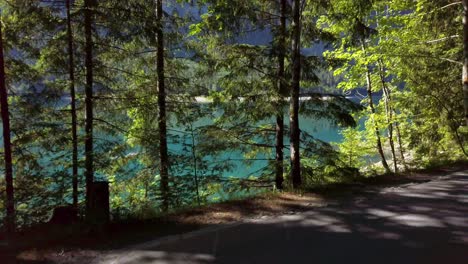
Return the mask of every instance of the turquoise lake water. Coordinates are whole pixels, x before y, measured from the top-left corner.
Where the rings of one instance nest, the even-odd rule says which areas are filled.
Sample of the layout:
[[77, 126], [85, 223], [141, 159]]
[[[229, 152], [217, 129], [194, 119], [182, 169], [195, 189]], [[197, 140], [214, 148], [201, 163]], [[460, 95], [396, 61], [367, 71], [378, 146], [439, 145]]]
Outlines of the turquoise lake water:
[[[203, 158], [203, 162], [212, 163], [214, 158], [218, 162], [226, 161], [234, 164], [234, 167], [223, 172], [221, 176], [226, 177], [244, 178], [252, 176], [260, 176], [262, 169], [268, 165], [267, 159], [273, 160], [275, 157], [275, 152], [273, 147], [270, 154], [256, 156], [256, 158], [265, 160], [249, 160], [248, 165], [242, 161], [244, 158], [244, 153], [235, 149], [228, 152], [223, 153], [218, 156], [213, 158], [207, 157]], [[317, 119], [312, 117], [300, 116], [299, 123], [301, 131], [310, 135], [319, 140], [329, 143], [337, 143], [342, 142], [343, 138], [340, 132], [343, 128], [336, 126], [332, 121], [324, 119]], [[284, 151], [284, 158], [286, 162], [289, 158], [289, 132], [285, 130], [284, 141], [285, 148]], [[194, 129], [212, 123], [212, 120], [208, 119], [203, 119], [194, 123]], [[179, 153], [185, 151], [182, 146], [175, 144], [169, 145], [169, 150], [175, 153]], [[287, 109], [285, 109], [284, 121], [286, 126], [289, 126], [289, 118]], [[374, 99], [375, 103], [378, 103], [380, 96], [375, 96]], [[348, 98], [357, 103], [361, 99], [355, 98]], [[363, 127], [364, 120], [358, 121], [360, 127]], [[274, 125], [274, 120], [273, 119], [268, 122]], [[274, 146], [274, 141], [267, 143]], [[192, 173], [188, 172], [185, 174], [189, 175]], [[187, 168], [187, 170], [191, 170], [193, 168]], [[180, 130], [180, 128], [175, 128], [176, 130]]]
[[[244, 178], [252, 176], [259, 176], [261, 169], [267, 165], [269, 161], [263, 160], [250, 160], [248, 166], [243, 162], [244, 156], [242, 152], [234, 149], [233, 150], [222, 154], [216, 158], [218, 162], [226, 161], [234, 164], [233, 168], [224, 172], [222, 176], [227, 177]], [[301, 131], [311, 135], [315, 138], [325, 142], [342, 142], [342, 136], [340, 133], [341, 128], [334, 126], [329, 120], [321, 119], [316, 119], [304, 117], [300, 117], [299, 122]], [[285, 161], [289, 158], [289, 132], [285, 130], [284, 143], [285, 147], [284, 152]], [[170, 144], [169, 147], [170, 151], [177, 153], [184, 151], [182, 145]], [[275, 155], [274, 148], [272, 148], [271, 154], [257, 156], [258, 159], [274, 159]], [[285, 116], [285, 125], [289, 126], [289, 120], [288, 116]], [[210, 157], [203, 158], [204, 162], [212, 162]], [[202, 124], [207, 124], [205, 120]], [[268, 143], [274, 145], [274, 142]]]

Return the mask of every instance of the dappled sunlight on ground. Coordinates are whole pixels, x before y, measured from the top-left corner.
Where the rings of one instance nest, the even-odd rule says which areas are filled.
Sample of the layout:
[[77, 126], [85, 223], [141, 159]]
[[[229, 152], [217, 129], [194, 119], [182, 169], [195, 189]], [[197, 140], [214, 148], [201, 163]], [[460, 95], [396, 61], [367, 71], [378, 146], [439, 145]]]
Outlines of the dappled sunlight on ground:
[[215, 263], [241, 263], [249, 259], [248, 263], [265, 263], [304, 262], [313, 258], [315, 263], [342, 263], [348, 259], [356, 263], [468, 263], [468, 204], [465, 199], [465, 193], [468, 188], [468, 177], [463, 172], [439, 180], [422, 184], [412, 184], [401, 187], [382, 188], [379, 195], [366, 195], [349, 200], [337, 205], [322, 207], [303, 213], [277, 217], [257, 219], [235, 227], [158, 246], [157, 250], [168, 252], [183, 250], [184, 252], [209, 254], [216, 259]]
[[[152, 241], [129, 248], [101, 253], [92, 263], [240, 263], [380, 263], [422, 263], [426, 264], [437, 263], [468, 264], [468, 198], [466, 194], [468, 190], [468, 174], [463, 172], [429, 182], [384, 188], [372, 193], [363, 193], [321, 206], [311, 207], [306, 211], [298, 212], [283, 212], [288, 208], [283, 203], [300, 207], [313, 202], [323, 202], [315, 198], [284, 197], [281, 202], [267, 203], [263, 201], [244, 204], [247, 208], [237, 205], [215, 210], [208, 215], [214, 223], [245, 217], [246, 212], [258, 212], [265, 211], [284, 213], [279, 215], [260, 214], [261, 217], [251, 218], [235, 224], [223, 225], [211, 225], [210, 229], [206, 229], [164, 240]], [[78, 258], [62, 261], [58, 258], [51, 263], [81, 263]], [[187, 219], [195, 219], [199, 214], [186, 214]], [[232, 212], [224, 213], [231, 208]]]

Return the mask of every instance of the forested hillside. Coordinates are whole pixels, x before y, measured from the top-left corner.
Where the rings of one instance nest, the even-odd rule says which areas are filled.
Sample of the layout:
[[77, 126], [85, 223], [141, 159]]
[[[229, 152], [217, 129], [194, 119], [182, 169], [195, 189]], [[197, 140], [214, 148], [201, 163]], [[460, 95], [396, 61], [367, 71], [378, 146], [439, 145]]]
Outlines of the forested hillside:
[[[468, 1], [444, 0], [319, 0], [128, 0], [0, 0], [0, 98], [3, 136], [0, 215], [3, 233], [12, 234], [15, 230], [50, 220], [54, 208], [71, 208], [78, 219], [90, 224], [109, 220], [150, 218], [180, 209], [267, 192], [287, 190], [297, 191], [323, 184], [352, 181], [358, 178], [397, 173], [466, 158], [468, 111]], [[325, 123], [335, 127], [341, 135], [341, 140], [326, 140], [316, 135]], [[102, 218], [101, 187], [109, 188], [109, 215]]]

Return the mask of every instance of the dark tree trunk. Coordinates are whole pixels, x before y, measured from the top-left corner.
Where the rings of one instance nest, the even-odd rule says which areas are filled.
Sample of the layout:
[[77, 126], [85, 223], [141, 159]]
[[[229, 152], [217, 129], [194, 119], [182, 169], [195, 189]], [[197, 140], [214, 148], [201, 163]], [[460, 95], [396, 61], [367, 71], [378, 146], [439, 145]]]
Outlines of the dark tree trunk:
[[388, 126], [387, 129], [389, 143], [391, 150], [392, 157], [393, 161], [394, 171], [396, 174], [398, 171], [397, 159], [395, 150], [395, 146], [393, 136], [394, 127], [393, 116], [393, 109], [391, 105], [391, 102], [390, 91], [387, 85], [385, 78], [385, 70], [384, 65], [382, 60], [379, 60], [379, 74], [382, 84], [382, 88], [384, 95], [384, 101]]
[[196, 189], [197, 203], [199, 207], [201, 205], [199, 189], [199, 183], [197, 167], [196, 147], [195, 137], [195, 133], [193, 128], [191, 125], [190, 129], [191, 133], [191, 137], [192, 141], [191, 140], [192, 146], [192, 155], [193, 161], [194, 173], [195, 187]]
[[160, 184], [162, 199], [162, 207], [163, 211], [168, 211], [169, 207], [169, 161], [168, 157], [167, 134], [166, 111], [166, 93], [165, 89], [164, 48], [163, 17], [162, 0], [156, 0], [156, 13], [158, 25], [157, 32], [157, 74], [158, 96], [158, 103], [159, 113], [158, 117], [159, 135], [159, 142], [160, 146], [159, 150], [160, 162], [160, 177], [161, 181]]
[[5, 227], [8, 238], [11, 238], [15, 230], [15, 218], [14, 195], [13, 179], [12, 162], [12, 157], [10, 132], [10, 122], [8, 102], [8, 94], [6, 85], [5, 68], [3, 45], [3, 37], [2, 30], [0, 24], [0, 94], [1, 114], [3, 126], [3, 136], [5, 171], [6, 193], [6, 199], [5, 203], [6, 207], [6, 212]]
[[[280, 99], [286, 94], [287, 90], [287, 86], [285, 83], [285, 59], [286, 45], [285, 41], [286, 35], [286, 0], [280, 0], [280, 22], [278, 50], [278, 92]], [[284, 171], [283, 163], [284, 159], [284, 128], [283, 105], [281, 104], [282, 100], [281, 100], [278, 111], [280, 111], [276, 118], [276, 174], [275, 181], [277, 189], [282, 190], [283, 188], [283, 183], [284, 179], [283, 175]]]
[[92, 191], [92, 186], [94, 179], [93, 154], [93, 42], [92, 35], [93, 13], [95, 5], [94, 0], [84, 0], [85, 8], [84, 12], [85, 40], [85, 61], [86, 73], [85, 96], [85, 110], [86, 114], [85, 123], [85, 167], [86, 189], [86, 217], [90, 219], [92, 211], [91, 205]]
[[[377, 139], [376, 140], [376, 146], [378, 151], [381, 158], [382, 164], [384, 168], [386, 173], [390, 173], [391, 171], [386, 160], [383, 149], [380, 135], [379, 128], [375, 120], [374, 119], [375, 134]], [[372, 114], [376, 114], [375, 108], [373, 103], [372, 92], [372, 84], [371, 75], [370, 71], [369, 66], [366, 66], [366, 75], [367, 91], [367, 95], [369, 99], [369, 106]], [[366, 52], [365, 43], [363, 39], [362, 41], [362, 49], [365, 54]]]
[[290, 104], [290, 147], [291, 169], [291, 175], [293, 186], [293, 188], [299, 188], [302, 183], [300, 167], [300, 138], [299, 113], [299, 103], [300, 83], [301, 73], [300, 50], [300, 37], [301, 33], [300, 16], [300, 12], [301, 0], [293, 0], [293, 12], [292, 29], [293, 33], [292, 38], [292, 82]]
[[278, 190], [282, 190], [283, 188], [283, 183], [284, 179], [283, 174], [284, 170], [283, 166], [284, 156], [283, 147], [284, 149], [284, 120], [282, 116], [281, 115], [277, 115], [276, 120], [276, 142], [275, 146], [276, 150], [275, 165], [275, 175], [276, 173], [275, 180], [275, 185]]
[[464, 35], [463, 40], [463, 90], [464, 100], [465, 122], [468, 127], [468, 0], [464, 0], [462, 1], [464, 10], [463, 15], [463, 31]]
[[72, 149], [72, 170], [73, 200], [73, 206], [77, 209], [78, 203], [78, 150], [77, 127], [76, 98], [75, 93], [74, 53], [73, 43], [74, 43], [71, 20], [71, 0], [66, 0], [67, 18], [67, 31], [68, 39], [69, 69], [69, 79], [71, 102], [71, 109]]

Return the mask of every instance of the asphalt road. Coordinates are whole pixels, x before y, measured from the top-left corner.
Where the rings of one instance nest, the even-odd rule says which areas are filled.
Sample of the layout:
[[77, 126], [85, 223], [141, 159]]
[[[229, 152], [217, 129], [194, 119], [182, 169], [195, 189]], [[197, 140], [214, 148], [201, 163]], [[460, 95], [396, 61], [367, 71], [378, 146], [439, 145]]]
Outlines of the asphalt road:
[[468, 170], [441, 177], [430, 182], [380, 189], [377, 194], [354, 197], [339, 203], [312, 209], [307, 212], [253, 220], [227, 227], [199, 232], [183, 238], [165, 242], [157, 241], [135, 246], [131, 249], [112, 252], [96, 260], [95, 263], [139, 263], [143, 264], [154, 263], [329, 263], [354, 263], [365, 264], [398, 263], [425, 264], [438, 263], [451, 264], [468, 264]]

